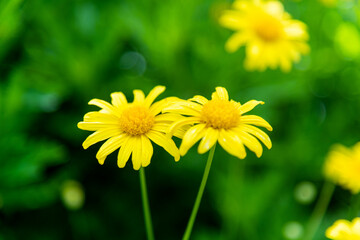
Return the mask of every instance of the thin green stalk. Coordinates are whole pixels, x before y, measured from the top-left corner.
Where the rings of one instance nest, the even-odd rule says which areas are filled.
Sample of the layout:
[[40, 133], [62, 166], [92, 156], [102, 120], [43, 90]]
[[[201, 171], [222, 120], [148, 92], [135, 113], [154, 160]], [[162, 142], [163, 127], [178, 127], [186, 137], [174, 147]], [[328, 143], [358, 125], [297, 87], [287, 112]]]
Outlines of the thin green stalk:
[[349, 217], [350, 215], [349, 220], [351, 220], [356, 217], [358, 217], [359, 213], [360, 205], [360, 194], [355, 194], [357, 195], [352, 195], [352, 199], [351, 203]]
[[186, 228], [183, 238], [183, 240], [188, 240], [190, 237], [191, 233], [196, 217], [200, 204], [207, 180], [210, 170], [215, 150], [216, 145], [214, 145], [211, 149], [209, 153], [208, 159], [206, 164], [202, 180], [200, 186], [191, 215]]
[[316, 232], [319, 227], [326, 212], [329, 203], [333, 194], [335, 187], [333, 183], [326, 181], [324, 184], [320, 194], [319, 199], [316, 205], [308, 223], [303, 240], [311, 240], [315, 237]]
[[144, 215], [144, 219], [146, 228], [147, 238], [149, 240], [154, 240], [154, 236], [152, 224], [151, 216], [148, 199], [147, 192], [146, 182], [145, 175], [145, 170], [144, 168], [140, 168], [140, 175], [139, 173], [140, 178], [141, 192], [143, 207]]

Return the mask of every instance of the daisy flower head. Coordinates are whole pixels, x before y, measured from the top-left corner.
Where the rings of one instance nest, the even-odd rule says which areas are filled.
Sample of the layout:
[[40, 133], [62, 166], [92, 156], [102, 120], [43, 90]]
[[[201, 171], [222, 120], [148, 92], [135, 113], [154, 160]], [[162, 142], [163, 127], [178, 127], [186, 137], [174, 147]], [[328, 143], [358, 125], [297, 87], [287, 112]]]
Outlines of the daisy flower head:
[[[166, 89], [162, 86], [158, 86], [151, 90], [146, 98], [142, 90], [134, 90], [134, 100], [129, 104], [125, 96], [122, 92], [115, 92], [111, 94], [112, 103], [97, 99], [92, 99], [88, 104], [98, 106], [102, 110], [86, 113], [83, 121], [78, 123], [78, 128], [89, 131], [94, 131], [83, 143], [84, 149], [100, 141], [106, 140], [97, 153], [96, 157], [102, 166], [107, 156], [119, 148], [117, 163], [119, 168], [123, 168], [131, 155], [133, 167], [136, 170], [149, 165], [153, 154], [153, 147], [151, 141], [163, 148], [178, 161], [180, 157], [178, 149], [172, 139], [167, 138], [165, 133], [168, 128], [174, 119], [181, 118], [181, 116], [176, 114], [164, 114], [160, 112], [176, 98], [172, 97], [153, 103], [156, 98]], [[175, 135], [182, 136], [182, 128]]]
[[246, 46], [246, 56], [244, 64], [246, 69], [251, 71], [256, 70], [263, 71], [267, 68], [275, 69], [279, 66], [282, 71], [287, 72], [291, 70], [293, 62], [298, 62], [302, 55], [309, 53], [309, 47], [306, 42], [308, 37], [306, 26], [303, 22], [292, 19], [290, 15], [284, 11], [284, 7], [280, 1], [246, 0], [238, 0], [233, 3], [233, 9], [225, 11], [219, 19], [221, 25], [236, 32], [227, 41], [225, 47], [228, 52], [234, 52], [242, 46]]
[[334, 224], [327, 229], [325, 234], [327, 238], [334, 240], [359, 240], [360, 238], [360, 218], [356, 218], [352, 220], [352, 222], [346, 220], [340, 219], [342, 220], [337, 220]]
[[324, 165], [324, 173], [326, 177], [335, 183], [340, 185], [344, 188], [348, 189], [354, 194], [360, 193], [360, 173], [359, 175], [360, 167], [360, 142], [351, 148], [347, 148], [341, 145], [335, 145], [328, 155]]
[[254, 115], [244, 115], [259, 104], [265, 104], [261, 101], [251, 100], [244, 104], [230, 100], [226, 89], [222, 87], [217, 87], [210, 100], [198, 95], [186, 101], [182, 100], [175, 103], [166, 108], [165, 111], [170, 112], [177, 112], [188, 117], [175, 121], [169, 129], [170, 133], [184, 126], [190, 126], [184, 134], [180, 148], [180, 154], [183, 156], [197, 141], [201, 140], [198, 147], [198, 152], [202, 154], [208, 151], [217, 142], [230, 154], [242, 159], [246, 157], [245, 146], [256, 154], [257, 158], [261, 156], [263, 151], [262, 146], [258, 140], [260, 140], [269, 150], [272, 146], [271, 140], [267, 134], [255, 126], [264, 127], [270, 131], [272, 131], [270, 124], [261, 117]]

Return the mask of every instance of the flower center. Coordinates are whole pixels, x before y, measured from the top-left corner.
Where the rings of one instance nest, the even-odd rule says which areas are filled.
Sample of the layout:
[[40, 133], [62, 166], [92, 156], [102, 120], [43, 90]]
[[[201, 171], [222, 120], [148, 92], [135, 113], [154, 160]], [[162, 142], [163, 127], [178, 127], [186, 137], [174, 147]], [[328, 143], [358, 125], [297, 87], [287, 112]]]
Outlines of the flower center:
[[149, 131], [152, 127], [154, 123], [154, 117], [147, 108], [146, 108], [142, 106], [132, 106], [124, 110], [120, 118], [120, 128], [125, 132], [131, 135], [141, 135]]
[[270, 16], [265, 16], [260, 19], [259, 20], [255, 25], [255, 32], [259, 38], [263, 40], [268, 42], [272, 42], [278, 40], [282, 34], [283, 28], [279, 20], [269, 15]]
[[211, 100], [203, 105], [201, 112], [201, 118], [202, 122], [206, 123], [207, 127], [211, 127], [217, 129], [228, 129], [237, 126], [240, 118], [240, 114], [234, 103], [229, 101], [223, 100]]

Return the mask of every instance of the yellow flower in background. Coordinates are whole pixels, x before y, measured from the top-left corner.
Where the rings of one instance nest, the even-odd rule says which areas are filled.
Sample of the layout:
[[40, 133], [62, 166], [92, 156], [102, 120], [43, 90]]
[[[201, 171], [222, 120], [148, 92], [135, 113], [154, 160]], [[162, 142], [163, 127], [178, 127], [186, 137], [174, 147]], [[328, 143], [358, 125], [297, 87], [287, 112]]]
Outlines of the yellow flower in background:
[[230, 154], [242, 159], [246, 157], [246, 153], [244, 145], [256, 154], [257, 158], [261, 156], [263, 151], [262, 146], [258, 140], [262, 141], [269, 150], [272, 146], [271, 140], [267, 134], [253, 125], [267, 128], [270, 131], [272, 131], [270, 124], [260, 117], [255, 115], [243, 115], [250, 111], [259, 104], [265, 104], [261, 101], [252, 100], [242, 105], [238, 102], [229, 99], [228, 93], [226, 89], [218, 86], [212, 95], [212, 99], [209, 100], [202, 96], [195, 96], [187, 101], [183, 100], [176, 103], [166, 108], [164, 111], [178, 113], [188, 116], [186, 118], [175, 121], [169, 130], [171, 133], [181, 127], [189, 125], [191, 126], [186, 132], [183, 137], [180, 149], [180, 153], [183, 157], [195, 143], [201, 139], [200, 143], [198, 147], [198, 151], [201, 155], [206, 152], [217, 142]]
[[275, 69], [279, 66], [282, 71], [286, 72], [291, 70], [293, 62], [298, 62], [303, 54], [309, 53], [309, 47], [307, 43], [308, 35], [305, 24], [300, 21], [292, 19], [290, 15], [285, 11], [281, 2], [277, 1], [248, 0], [236, 0], [233, 5], [233, 10], [226, 10], [220, 18], [220, 24], [227, 28], [236, 31], [226, 43], [225, 47], [228, 52], [234, 52], [242, 46], [246, 47], [245, 69], [250, 70], [258, 70], [263, 71], [267, 68]]
[[326, 237], [333, 240], [359, 240], [360, 238], [360, 218], [356, 218], [352, 220], [352, 222], [345, 220], [338, 220], [330, 227], [326, 230]]
[[352, 148], [347, 148], [341, 145], [335, 145], [329, 153], [324, 166], [324, 170], [325, 176], [334, 182], [349, 190], [354, 194], [359, 193], [360, 191], [360, 141]]
[[[156, 86], [146, 98], [144, 94], [141, 90], [134, 90], [134, 99], [133, 103], [128, 103], [125, 95], [121, 92], [116, 92], [111, 94], [112, 104], [102, 100], [94, 99], [89, 102], [90, 105], [95, 105], [101, 108], [101, 111], [87, 113], [84, 117], [84, 121], [78, 123], [78, 128], [83, 130], [94, 131], [83, 143], [84, 149], [100, 141], [107, 140], [100, 148], [96, 156], [100, 164], [103, 164], [107, 156], [119, 148], [118, 157], [118, 167], [123, 168], [132, 154], [133, 168], [136, 170], [149, 165], [153, 152], [153, 147], [151, 141], [162, 147], [178, 161], [180, 157], [178, 149], [172, 139], [168, 138], [165, 133], [168, 128], [173, 121], [182, 118], [177, 114], [162, 114], [160, 111], [176, 98], [167, 98], [155, 103], [152, 102], [166, 89], [162, 86]], [[174, 134], [181, 137], [184, 132], [180, 129]]]

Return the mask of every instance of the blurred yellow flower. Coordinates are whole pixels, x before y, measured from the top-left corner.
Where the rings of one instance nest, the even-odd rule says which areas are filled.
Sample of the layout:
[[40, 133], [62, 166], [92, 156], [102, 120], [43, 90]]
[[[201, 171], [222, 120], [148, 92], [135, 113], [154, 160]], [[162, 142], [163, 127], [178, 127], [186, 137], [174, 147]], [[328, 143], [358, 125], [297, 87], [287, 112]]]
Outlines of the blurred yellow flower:
[[325, 234], [327, 238], [334, 240], [359, 240], [360, 238], [360, 218], [356, 218], [352, 220], [352, 222], [346, 220], [340, 219], [342, 220], [337, 220], [332, 226], [327, 229]]
[[250, 70], [258, 70], [263, 71], [267, 68], [274, 69], [278, 67], [285, 72], [291, 71], [292, 62], [298, 62], [302, 54], [307, 54], [309, 51], [309, 47], [306, 42], [308, 39], [308, 35], [305, 24], [300, 21], [291, 19], [291, 16], [285, 11], [281, 2], [277, 1], [247, 0], [236, 0], [233, 5], [233, 10], [228, 10], [223, 13], [219, 20], [221, 25], [232, 30], [236, 31], [229, 39], [226, 43], [225, 47], [228, 52], [234, 52], [242, 46], [246, 47], [245, 69]]
[[[103, 164], [107, 156], [119, 148], [118, 157], [118, 167], [123, 168], [132, 153], [132, 158], [133, 168], [136, 170], [149, 165], [153, 152], [153, 148], [151, 141], [162, 147], [178, 161], [180, 157], [178, 149], [172, 139], [167, 138], [165, 132], [173, 121], [182, 117], [177, 114], [162, 114], [160, 111], [176, 98], [167, 98], [153, 104], [153, 102], [166, 88], [162, 86], [156, 86], [149, 94], [146, 98], [141, 90], [134, 90], [134, 99], [133, 103], [128, 103], [125, 96], [122, 92], [116, 92], [111, 94], [112, 104], [102, 100], [94, 99], [89, 102], [90, 105], [95, 105], [101, 108], [101, 111], [87, 113], [84, 117], [84, 121], [77, 124], [79, 129], [91, 131], [96, 131], [87, 138], [83, 143], [84, 149], [100, 141], [107, 140], [100, 148], [96, 156], [100, 164]], [[184, 132], [180, 129], [174, 134], [181, 137]]]
[[354, 194], [359, 193], [360, 191], [360, 173], [359, 175], [360, 167], [360, 142], [350, 149], [340, 145], [335, 145], [328, 155], [324, 166], [324, 170], [325, 176], [334, 182], [349, 190]]
[[260, 117], [255, 115], [243, 115], [259, 104], [265, 104], [261, 101], [252, 100], [242, 105], [239, 103], [229, 99], [228, 93], [226, 89], [218, 86], [212, 95], [212, 99], [209, 100], [202, 96], [195, 96], [187, 101], [183, 100], [169, 106], [164, 111], [179, 113], [189, 117], [175, 121], [169, 130], [171, 133], [180, 127], [187, 125], [191, 125], [183, 137], [180, 149], [180, 153], [183, 157], [195, 143], [201, 139], [200, 143], [198, 147], [198, 151], [201, 155], [206, 152], [218, 141], [221, 146], [230, 154], [242, 159], [246, 157], [246, 153], [244, 145], [256, 154], [257, 158], [261, 156], [263, 151], [262, 146], [257, 139], [261, 140], [269, 150], [273, 146], [269, 137], [266, 133], [252, 125], [264, 127], [272, 131], [270, 124]]

